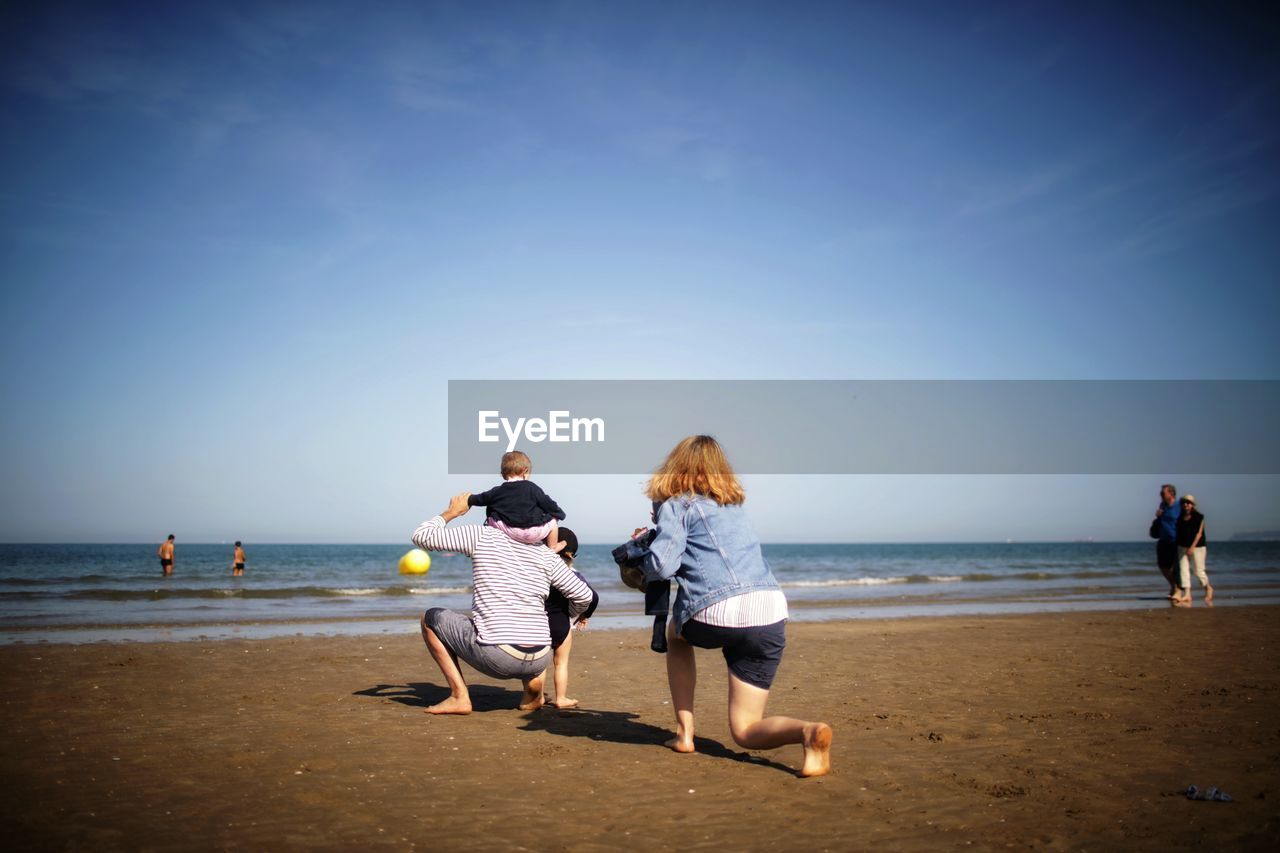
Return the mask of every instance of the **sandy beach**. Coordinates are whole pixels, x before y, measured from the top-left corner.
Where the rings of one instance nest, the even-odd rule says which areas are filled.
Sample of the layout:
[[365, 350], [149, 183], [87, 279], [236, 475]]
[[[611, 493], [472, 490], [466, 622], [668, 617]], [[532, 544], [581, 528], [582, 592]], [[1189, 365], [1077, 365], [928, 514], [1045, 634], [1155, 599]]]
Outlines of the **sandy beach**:
[[[301, 638], [185, 643], [7, 646], [0, 649], [4, 686], [3, 827], [12, 844], [32, 849], [260, 849], [380, 847], [399, 849], [823, 849], [1166, 848], [1271, 849], [1280, 839], [1280, 621], [1275, 608], [1197, 608], [1192, 611], [930, 618], [793, 625], [769, 709], [830, 722], [836, 729], [833, 775], [808, 781], [793, 776], [800, 748], [748, 754], [732, 744], [724, 717], [725, 674], [717, 652], [699, 652], [699, 754], [683, 757], [661, 747], [671, 724], [662, 657], [648, 651], [643, 631], [591, 631], [575, 641], [573, 691], [583, 708], [573, 712], [515, 710], [518, 688], [467, 671], [478, 711], [467, 718], [432, 718], [421, 710], [444, 695], [441, 678], [416, 637]], [[1189, 801], [1178, 793], [1189, 784], [1222, 787], [1233, 803]]]

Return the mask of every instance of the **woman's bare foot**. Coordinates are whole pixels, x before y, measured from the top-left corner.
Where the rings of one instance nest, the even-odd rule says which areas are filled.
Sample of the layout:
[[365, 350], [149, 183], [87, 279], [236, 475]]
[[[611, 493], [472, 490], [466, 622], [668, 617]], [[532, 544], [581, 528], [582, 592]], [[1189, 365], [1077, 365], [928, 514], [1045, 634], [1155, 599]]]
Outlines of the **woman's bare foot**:
[[798, 775], [802, 777], [809, 777], [825, 775], [830, 772], [830, 750], [833, 738], [833, 731], [829, 725], [822, 722], [808, 724], [804, 728], [803, 744], [804, 750], [804, 763]]
[[425, 712], [429, 714], [442, 715], [450, 714], [455, 715], [466, 715], [472, 713], [472, 706], [469, 700], [451, 696], [441, 702], [426, 708]]
[[552, 707], [559, 709], [568, 709], [577, 707], [580, 704], [578, 700], [570, 698], [558, 698], [554, 701], [549, 703]]
[[1214, 591], [1212, 586], [1207, 586], [1205, 594], [1205, 600], [1204, 598], [1206, 604], [1211, 604], [1213, 600], [1214, 595]]
[[677, 735], [677, 736], [665, 742], [664, 745], [679, 753], [689, 754], [695, 752], [695, 748], [692, 737], [686, 738]]
[[1172, 599], [1171, 604], [1176, 607], [1192, 607], [1192, 602], [1189, 595], [1185, 598], [1180, 597]]

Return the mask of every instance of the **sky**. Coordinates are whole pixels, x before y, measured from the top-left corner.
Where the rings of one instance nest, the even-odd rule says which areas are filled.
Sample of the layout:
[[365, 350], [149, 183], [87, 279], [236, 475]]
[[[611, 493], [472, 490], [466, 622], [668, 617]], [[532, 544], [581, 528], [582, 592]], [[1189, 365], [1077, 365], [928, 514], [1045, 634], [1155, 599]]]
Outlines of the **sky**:
[[[490, 488], [491, 482], [447, 474], [446, 393], [448, 379], [1280, 379], [1280, 35], [1264, 4], [1064, 3], [263, 3], [72, 3], [53, 0], [0, 9], [0, 359], [0, 541], [138, 541], [399, 542], [457, 491]], [[1143, 539], [1161, 480], [1195, 492], [1218, 534], [1280, 528], [1279, 478], [1183, 476], [1176, 458], [1162, 477], [747, 477], [748, 509], [766, 542]], [[613, 542], [644, 520], [643, 476], [538, 476], [563, 507], [583, 541]], [[1173, 430], [1185, 400], [1152, 415], [1152, 429]]]

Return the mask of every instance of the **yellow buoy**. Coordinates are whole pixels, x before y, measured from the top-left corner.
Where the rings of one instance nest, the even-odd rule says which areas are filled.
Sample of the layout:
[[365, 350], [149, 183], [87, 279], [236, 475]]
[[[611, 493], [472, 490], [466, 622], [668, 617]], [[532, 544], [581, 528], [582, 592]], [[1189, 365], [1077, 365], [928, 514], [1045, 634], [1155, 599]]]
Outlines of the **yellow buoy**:
[[399, 573], [406, 574], [421, 575], [427, 573], [430, 567], [431, 561], [428, 553], [420, 549], [413, 549], [404, 554], [399, 562]]

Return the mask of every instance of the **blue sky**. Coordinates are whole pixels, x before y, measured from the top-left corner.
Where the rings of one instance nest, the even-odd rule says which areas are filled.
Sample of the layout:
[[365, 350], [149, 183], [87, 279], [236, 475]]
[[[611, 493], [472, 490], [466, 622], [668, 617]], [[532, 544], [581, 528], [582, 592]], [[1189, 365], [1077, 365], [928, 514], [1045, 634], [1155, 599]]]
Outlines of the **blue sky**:
[[[444, 409], [449, 378], [1279, 378], [1280, 64], [1273, 30], [1244, 4], [1206, 12], [1150, 4], [1120, 11], [1107, 4], [457, 3], [141, 4], [48, 2], [4, 9], [0, 123], [0, 308], [6, 321], [0, 421], [3, 541], [152, 541], [171, 531], [188, 541], [400, 541], [453, 490], [491, 485], [446, 475]], [[781, 541], [1141, 538], [1158, 481], [1145, 478], [771, 478], [750, 479], [750, 504], [764, 537]], [[643, 510], [636, 477], [555, 477], [546, 482], [585, 540], [611, 541]], [[1276, 477], [1184, 478], [1222, 532], [1280, 527]], [[1176, 429], [1176, 402], [1152, 429]]]

